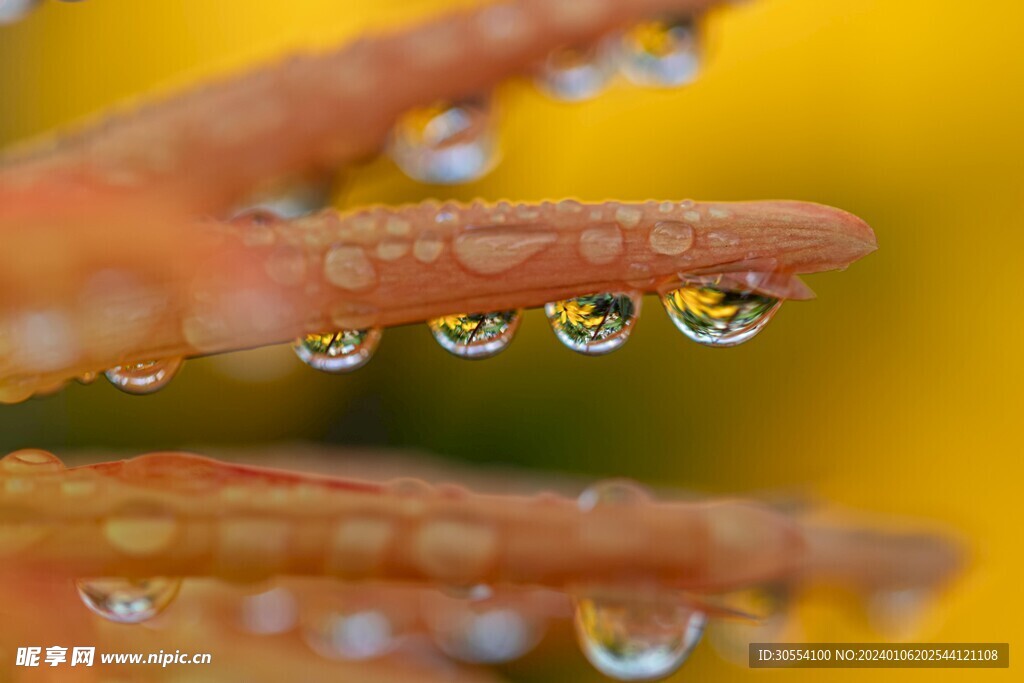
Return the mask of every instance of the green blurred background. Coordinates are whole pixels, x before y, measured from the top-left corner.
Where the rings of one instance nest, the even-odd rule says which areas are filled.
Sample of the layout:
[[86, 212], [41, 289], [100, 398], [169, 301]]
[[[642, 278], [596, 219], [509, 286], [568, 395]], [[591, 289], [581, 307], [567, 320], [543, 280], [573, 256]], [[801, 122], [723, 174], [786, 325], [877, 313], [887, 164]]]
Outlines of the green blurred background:
[[[685, 340], [650, 297], [630, 343], [607, 358], [583, 358], [559, 346], [540, 311], [529, 312], [511, 349], [486, 363], [459, 361], [434, 344], [425, 325], [389, 330], [370, 366], [346, 378], [307, 370], [286, 346], [190, 362], [168, 389], [148, 398], [128, 397], [102, 382], [0, 409], [0, 452], [18, 448], [151, 450], [257, 445], [297, 439], [423, 449], [458, 460], [632, 478], [713, 492], [801, 490], [835, 503], [887, 514], [928, 518], [967, 539], [975, 559], [970, 572], [936, 607], [926, 636], [940, 641], [1022, 641], [1020, 480], [1024, 471], [1020, 438], [1023, 326], [1013, 311], [1022, 292], [1021, 250], [1024, 245], [1024, 66], [1020, 38], [1024, 2], [1008, 0], [962, 4], [944, 0], [760, 0], [718, 12], [709, 21], [707, 67], [697, 84], [673, 91], [647, 91], [623, 85], [582, 106], [551, 102], [522, 80], [501, 87], [507, 145], [503, 163], [483, 182], [447, 190], [416, 185], [380, 159], [353, 174], [339, 194], [339, 205], [438, 198], [733, 199], [794, 198], [840, 206], [865, 218], [879, 234], [880, 250], [846, 272], [809, 277], [819, 301], [787, 304], [762, 336], [733, 350], [705, 349]], [[94, 0], [77, 4], [51, 3], [19, 26], [0, 28], [0, 143], [40, 133], [125, 99], [264, 59], [290, 47], [316, 45], [407, 21], [455, 3], [419, 0], [153, 2]], [[803, 609], [808, 639], [873, 639], [861, 620], [811, 605]], [[706, 680], [754, 678], [701, 650], [683, 673]], [[883, 671], [895, 680], [967, 680], [968, 672]], [[857, 671], [828, 671], [829, 680], [863, 680]], [[775, 674], [818, 681], [820, 672]]]

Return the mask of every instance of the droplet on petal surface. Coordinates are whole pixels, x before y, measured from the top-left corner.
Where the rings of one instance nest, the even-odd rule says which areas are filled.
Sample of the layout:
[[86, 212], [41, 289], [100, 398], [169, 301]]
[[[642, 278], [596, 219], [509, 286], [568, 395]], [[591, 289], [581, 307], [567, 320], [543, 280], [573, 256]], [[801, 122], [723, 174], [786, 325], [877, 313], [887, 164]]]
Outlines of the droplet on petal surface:
[[478, 314], [456, 314], [435, 319], [427, 322], [435, 339], [444, 349], [461, 358], [480, 359], [492, 357], [507, 347], [514, 336], [521, 319], [520, 311], [513, 310]]
[[106, 378], [117, 388], [127, 393], [139, 395], [152, 393], [167, 385], [179, 370], [183, 362], [181, 356], [159, 360], [128, 364], [111, 368], [105, 372]]
[[690, 18], [671, 20], [647, 21], [636, 25], [623, 34], [619, 48], [620, 69], [629, 80], [638, 85], [662, 87], [674, 87], [692, 82], [698, 75], [700, 64], [698, 33], [694, 21]]
[[155, 616], [169, 605], [177, 594], [181, 584], [181, 579], [159, 577], [147, 579], [98, 578], [76, 581], [76, 588], [83, 602], [91, 611], [108, 620], [119, 623], [130, 624], [140, 623]]
[[671, 674], [684, 663], [702, 636], [706, 620], [704, 614], [673, 599], [672, 595], [632, 594], [627, 590], [608, 592], [598, 590], [592, 595], [586, 592], [576, 598], [575, 626], [579, 644], [585, 656], [598, 671], [612, 678], [624, 681], [661, 679]]
[[740, 344], [754, 337], [771, 319], [781, 305], [781, 300], [750, 292], [740, 292], [722, 289], [713, 284], [705, 283], [695, 283], [671, 290], [662, 296], [662, 301], [667, 313], [679, 330], [690, 339], [706, 346], [730, 347]]
[[297, 356], [310, 367], [324, 372], [337, 374], [353, 371], [365, 365], [371, 358], [379, 343], [381, 332], [377, 327], [359, 330], [343, 330], [319, 334], [309, 334], [295, 341], [293, 348]]
[[640, 310], [640, 296], [627, 293], [600, 293], [549, 303], [545, 307], [545, 312], [557, 337], [569, 348], [585, 355], [599, 355], [611, 352], [623, 345], [628, 338]]
[[395, 125], [390, 142], [390, 156], [406, 175], [421, 182], [435, 184], [458, 184], [477, 180], [490, 171], [498, 159], [498, 141], [494, 108], [489, 97], [477, 97], [450, 104], [440, 104], [407, 112]]

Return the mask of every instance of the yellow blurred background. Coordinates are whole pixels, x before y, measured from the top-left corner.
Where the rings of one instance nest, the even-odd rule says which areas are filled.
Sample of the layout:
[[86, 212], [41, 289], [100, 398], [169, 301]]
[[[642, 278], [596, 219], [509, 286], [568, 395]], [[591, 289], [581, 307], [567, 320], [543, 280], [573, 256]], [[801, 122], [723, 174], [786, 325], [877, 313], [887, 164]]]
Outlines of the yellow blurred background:
[[[286, 347], [191, 362], [171, 386], [151, 398], [129, 397], [100, 382], [0, 410], [0, 453], [20, 448], [149, 450], [257, 445], [285, 439], [418, 448], [463, 461], [619, 476], [712, 492], [802, 491], [833, 503], [890, 515], [926, 518], [964, 538], [973, 555], [969, 573], [935, 606], [923, 637], [934, 640], [1024, 642], [1022, 619], [1021, 422], [1024, 326], [1014, 312], [1024, 273], [1024, 58], [1020, 39], [1024, 2], [1003, 0], [964, 4], [945, 0], [757, 0], [718, 12], [710, 19], [707, 65], [698, 83], [673, 91], [648, 91], [620, 84], [598, 99], [578, 106], [552, 102], [522, 80], [501, 87], [507, 144], [502, 165], [482, 182], [446, 190], [417, 185], [380, 159], [353, 174], [339, 194], [339, 205], [438, 198], [803, 199], [839, 206], [865, 218], [879, 234], [880, 250], [846, 272], [811, 277], [818, 301], [788, 304], [756, 341], [732, 350], [705, 349], [685, 340], [650, 297], [630, 343], [607, 358], [583, 358], [559, 346], [540, 311], [529, 312], [511, 349], [481, 364], [456, 360], [435, 345], [425, 325], [389, 330], [371, 365], [349, 377], [325, 376], [303, 367]], [[20, 25], [0, 28], [0, 144], [41, 133], [129, 98], [266, 59], [290, 48], [323, 44], [454, 6], [452, 0], [303, 0], [287, 3], [264, 0], [91, 0], [75, 4], [49, 2]], [[968, 680], [1013, 678], [1015, 671], [794, 671], [761, 674], [733, 667], [702, 647], [677, 678], [699, 680]], [[811, 603], [801, 608], [807, 640], [874, 640], [878, 637], [855, 611]], [[557, 680], [598, 679], [575, 658], [558, 670]]]

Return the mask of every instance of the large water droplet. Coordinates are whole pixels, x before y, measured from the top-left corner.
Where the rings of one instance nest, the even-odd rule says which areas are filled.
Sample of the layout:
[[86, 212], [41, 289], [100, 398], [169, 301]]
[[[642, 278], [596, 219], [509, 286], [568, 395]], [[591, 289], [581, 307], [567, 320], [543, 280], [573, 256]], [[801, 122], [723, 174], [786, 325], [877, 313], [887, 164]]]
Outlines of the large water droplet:
[[323, 656], [333, 659], [352, 660], [372, 659], [383, 655], [393, 649], [398, 642], [394, 624], [387, 614], [382, 611], [373, 609], [358, 609], [331, 608], [315, 615], [307, 621], [303, 635], [310, 647]]
[[584, 595], [576, 599], [575, 625], [579, 643], [584, 654], [594, 667], [602, 673], [618, 680], [653, 680], [668, 676], [683, 664], [701, 638], [706, 620], [704, 614], [672, 599], [670, 595], [635, 595], [598, 592], [594, 595]]
[[182, 357], [174, 357], [160, 360], [122, 365], [110, 369], [105, 372], [106, 378], [117, 388], [127, 393], [139, 395], [152, 393], [166, 386], [180, 369], [183, 361]]
[[583, 47], [571, 47], [559, 49], [549, 54], [542, 65], [537, 77], [538, 86], [552, 97], [565, 101], [581, 101], [593, 98], [602, 92], [608, 84], [614, 71], [611, 57], [606, 43]]
[[158, 577], [146, 579], [99, 578], [76, 581], [76, 588], [86, 607], [100, 616], [117, 623], [134, 624], [150, 619], [166, 608], [173, 600], [179, 591], [181, 579]]
[[638, 85], [668, 87], [683, 85], [692, 82], [697, 76], [700, 64], [698, 38], [696, 27], [692, 19], [685, 18], [675, 20], [651, 21], [638, 24], [623, 34], [620, 46], [620, 69], [629, 80]]
[[428, 324], [435, 339], [444, 349], [461, 358], [474, 359], [490, 358], [506, 348], [512, 341], [521, 319], [520, 311], [512, 310], [477, 314], [455, 314], [431, 320]]
[[663, 305], [677, 328], [689, 338], [703, 345], [725, 347], [738, 345], [754, 337], [771, 319], [781, 305], [780, 300], [754, 293], [725, 290], [711, 284], [700, 283], [687, 285], [671, 291], [662, 296]]
[[310, 334], [294, 342], [293, 349], [300, 359], [312, 368], [329, 373], [344, 373], [353, 371], [365, 365], [371, 358], [378, 345], [381, 333], [377, 327], [360, 330], [344, 330], [319, 334]]
[[405, 114], [395, 125], [390, 144], [390, 155], [405, 174], [419, 182], [439, 184], [457, 184], [476, 180], [491, 170], [497, 161], [498, 145], [495, 117], [490, 97], [479, 97], [464, 100], [453, 104], [440, 104], [430, 107], [416, 109]]
[[0, 25], [17, 22], [21, 19], [38, 4], [40, 0], [5, 0], [0, 3]]
[[601, 293], [549, 303], [545, 307], [546, 314], [557, 337], [570, 349], [586, 355], [599, 355], [611, 352], [625, 343], [640, 312], [640, 295], [624, 293]]

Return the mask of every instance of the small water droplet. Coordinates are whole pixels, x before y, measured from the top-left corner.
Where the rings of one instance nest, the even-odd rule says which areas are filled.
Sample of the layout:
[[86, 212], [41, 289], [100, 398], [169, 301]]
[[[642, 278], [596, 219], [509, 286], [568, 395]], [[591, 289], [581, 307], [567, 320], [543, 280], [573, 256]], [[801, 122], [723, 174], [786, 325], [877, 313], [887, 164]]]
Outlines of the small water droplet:
[[594, 595], [584, 594], [576, 599], [575, 626], [580, 647], [591, 664], [601, 673], [618, 680], [651, 680], [663, 678], [677, 670], [686, 660], [702, 636], [706, 619], [704, 614], [663, 595], [633, 595], [598, 592]]
[[340, 288], [350, 291], [363, 291], [371, 288], [377, 284], [377, 271], [367, 257], [362, 247], [348, 244], [337, 244], [330, 247], [324, 258], [324, 277], [332, 284]]
[[691, 17], [676, 20], [643, 22], [628, 30], [622, 37], [620, 45], [620, 69], [629, 80], [638, 85], [647, 86], [670, 87], [691, 83], [698, 75], [700, 64], [698, 37], [696, 27]]
[[20, 20], [25, 16], [39, 4], [40, 0], [6, 0], [0, 3], [0, 25], [15, 23]]
[[476, 314], [455, 314], [435, 319], [428, 322], [429, 327], [435, 339], [444, 349], [461, 358], [474, 359], [490, 358], [506, 348], [512, 340], [521, 320], [520, 311], [513, 310]]
[[556, 50], [549, 54], [542, 65], [537, 78], [537, 83], [541, 89], [553, 98], [564, 101], [575, 102], [590, 99], [601, 93], [607, 86], [614, 71], [607, 44], [602, 43], [584, 47], [569, 47]]
[[739, 292], [721, 289], [713, 284], [699, 283], [686, 285], [668, 292], [662, 296], [663, 305], [676, 327], [692, 340], [707, 346], [732, 347], [753, 338], [771, 319], [781, 305], [781, 300], [768, 297], [751, 292]]
[[625, 293], [602, 293], [549, 303], [545, 307], [545, 312], [557, 337], [570, 349], [586, 355], [599, 355], [611, 352], [623, 345], [628, 338], [640, 310], [640, 299], [638, 295]]
[[645, 488], [634, 482], [626, 479], [613, 479], [596, 483], [583, 491], [578, 498], [577, 505], [581, 511], [587, 512], [599, 506], [612, 505], [635, 505], [651, 499], [651, 495]]
[[111, 384], [126, 393], [140, 395], [152, 393], [166, 386], [173, 378], [181, 367], [183, 360], [180, 356], [159, 360], [122, 365], [107, 370], [104, 374]]
[[111, 578], [87, 579], [76, 581], [76, 588], [84, 604], [97, 615], [114, 622], [126, 624], [134, 624], [150, 619], [166, 608], [178, 593], [181, 583], [181, 579], [159, 577], [147, 579], [133, 579]]
[[474, 181], [488, 173], [497, 162], [498, 148], [495, 115], [490, 97], [477, 97], [454, 103], [416, 109], [405, 114], [394, 127], [390, 144], [390, 155], [405, 174], [420, 182], [438, 184], [456, 184]]
[[180, 529], [177, 519], [172, 510], [157, 506], [145, 504], [127, 506], [108, 516], [103, 522], [104, 536], [111, 545], [124, 554], [134, 556], [148, 556], [167, 550], [175, 539]]
[[382, 656], [394, 648], [398, 640], [394, 623], [385, 612], [368, 607], [364, 609], [341, 607], [331, 607], [316, 614], [306, 622], [303, 634], [308, 645], [319, 654], [330, 659], [347, 660], [365, 660]]
[[343, 330], [318, 334], [309, 334], [295, 341], [293, 348], [300, 359], [312, 368], [329, 373], [341, 373], [350, 372], [363, 366], [370, 360], [380, 341], [381, 331], [377, 327], [359, 330]]

